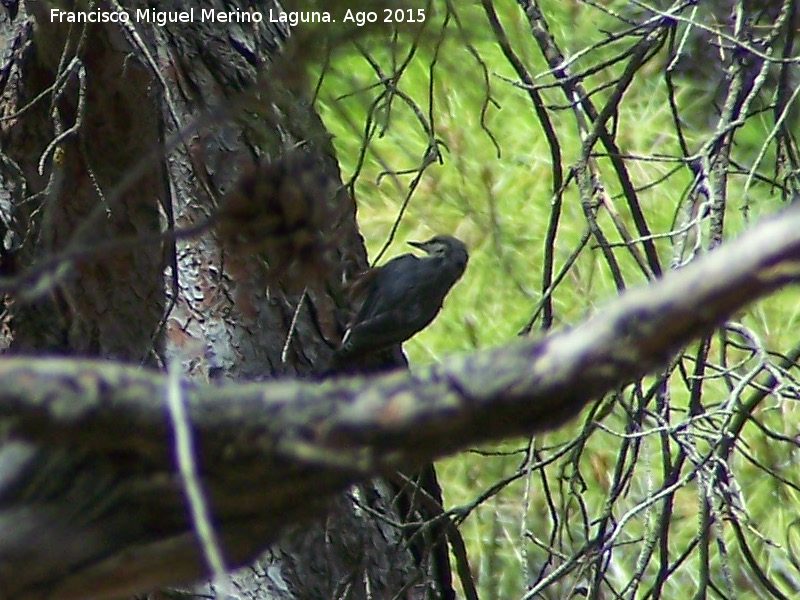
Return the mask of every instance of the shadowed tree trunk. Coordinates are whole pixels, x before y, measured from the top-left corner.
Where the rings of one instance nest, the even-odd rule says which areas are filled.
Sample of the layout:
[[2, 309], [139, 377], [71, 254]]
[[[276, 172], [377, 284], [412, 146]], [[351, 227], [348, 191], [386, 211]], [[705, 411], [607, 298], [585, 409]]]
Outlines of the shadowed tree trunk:
[[[93, 25], [51, 22], [51, 4], [28, 2], [2, 24], [2, 191], [6, 243], [2, 268], [19, 285], [8, 308], [10, 353], [99, 357], [164, 368], [174, 362], [194, 380], [263, 380], [286, 375], [306, 377], [327, 361], [348, 309], [342, 284], [368, 266], [356, 223], [354, 199], [344, 191], [329, 137], [305, 94], [301, 60], [284, 24], [228, 23]], [[243, 575], [244, 592], [267, 598], [418, 597], [426, 585], [398, 531], [354, 508], [349, 495], [334, 501], [327, 518], [293, 530], [262, 561], [261, 568]], [[17, 548], [30, 547], [32, 534], [42, 553], [33, 565], [24, 555], [0, 557], [0, 597], [34, 598], [48, 595], [41, 582], [111, 557], [98, 556], [106, 536], [121, 539], [151, 525], [135, 506], [128, 506], [127, 516], [101, 522], [91, 535], [74, 538], [70, 520], [91, 519], [90, 510], [137, 464], [107, 463], [94, 455], [70, 450], [55, 452], [16, 442], [5, 445], [4, 464], [28, 465], [51, 482], [75, 480], [76, 490], [40, 489], [42, 500], [59, 493], [77, 494], [73, 515], [51, 514], [48, 533], [17, 531]], [[144, 573], [130, 577], [131, 594], [165, 577]], [[189, 518], [184, 514], [162, 514], [159, 527], [169, 531]], [[228, 11], [248, 8], [214, 0], [195, 4], [195, 8]], [[387, 509], [389, 500], [380, 484], [360, 490]], [[200, 234], [185, 238], [157, 235], [165, 229], [197, 229]], [[77, 6], [78, 11], [123, 9], [112, 2]], [[155, 5], [129, 1], [124, 7], [130, 12]], [[184, 7], [164, 1], [155, 9], [174, 12]], [[383, 357], [385, 364], [402, 364], [401, 353]], [[267, 2], [256, 10], [281, 12], [277, 3]], [[75, 596], [104, 594], [96, 589], [70, 591]], [[164, 563], [157, 572], [181, 567]], [[289, 59], [280, 58], [287, 43]]]

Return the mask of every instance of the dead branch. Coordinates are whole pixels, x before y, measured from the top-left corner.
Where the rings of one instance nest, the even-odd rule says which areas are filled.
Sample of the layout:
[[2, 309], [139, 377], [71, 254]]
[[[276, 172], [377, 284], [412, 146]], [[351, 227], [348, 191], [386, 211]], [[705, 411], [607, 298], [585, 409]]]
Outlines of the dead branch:
[[[646, 287], [631, 291], [584, 323], [537, 341], [526, 340], [411, 372], [316, 382], [285, 380], [266, 383], [211, 385], [184, 384], [187, 413], [197, 440], [199, 469], [229, 562], [239, 564], [262, 550], [289, 525], [323, 513], [327, 501], [348, 485], [394, 468], [408, 468], [473, 444], [550, 429], [577, 415], [586, 404], [664, 364], [677, 349], [710, 330], [738, 309], [800, 276], [800, 207], [794, 206], [713, 252]], [[159, 373], [112, 363], [58, 359], [0, 359], [0, 423], [6, 437], [0, 457], [0, 596], [20, 598], [110, 598], [201, 576], [204, 570], [173, 461], [173, 437], [165, 405], [167, 377]]]

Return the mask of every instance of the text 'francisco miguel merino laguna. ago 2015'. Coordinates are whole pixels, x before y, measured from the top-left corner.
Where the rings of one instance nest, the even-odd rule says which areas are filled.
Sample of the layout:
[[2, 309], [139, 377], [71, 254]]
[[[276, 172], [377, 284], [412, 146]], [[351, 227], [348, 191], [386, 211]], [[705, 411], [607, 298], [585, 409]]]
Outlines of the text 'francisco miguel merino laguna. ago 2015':
[[306, 11], [288, 12], [268, 10], [266, 15], [259, 11], [243, 11], [238, 9], [231, 11], [221, 11], [210, 9], [196, 9], [192, 7], [185, 10], [175, 11], [161, 11], [151, 8], [132, 11], [120, 10], [111, 10], [71, 11], [54, 8], [50, 10], [50, 22], [77, 23], [125, 23], [131, 21], [157, 24], [162, 27], [168, 23], [214, 22], [227, 23], [259, 23], [263, 21], [286, 23], [292, 26], [302, 23], [326, 23], [333, 22], [330, 13], [322, 11]]

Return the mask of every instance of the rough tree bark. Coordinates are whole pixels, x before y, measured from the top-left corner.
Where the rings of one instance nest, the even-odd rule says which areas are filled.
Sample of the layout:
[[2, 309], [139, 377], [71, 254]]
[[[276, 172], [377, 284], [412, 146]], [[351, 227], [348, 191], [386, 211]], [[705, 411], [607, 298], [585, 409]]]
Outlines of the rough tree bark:
[[[342, 188], [337, 164], [328, 135], [303, 92], [302, 39], [292, 46], [285, 25], [224, 23], [100, 25], [71, 25], [51, 22], [49, 3], [27, 2], [15, 7], [2, 22], [2, 118], [0, 134], [5, 249], [1, 260], [11, 301], [8, 353], [78, 355], [159, 367], [175, 362], [194, 380], [260, 380], [283, 376], [308, 376], [329, 354], [347, 313], [342, 284], [368, 265], [356, 224], [354, 200]], [[281, 543], [263, 558], [260, 578], [247, 577], [244, 593], [273, 598], [348, 597], [418, 597], [427, 586], [397, 530], [355, 511], [345, 495], [332, 503], [326, 521], [287, 531]], [[62, 492], [78, 496], [72, 517], [89, 527], [80, 539], [54, 520], [46, 535], [17, 529], [19, 539], [37, 539], [44, 553], [35, 562], [7, 556], [0, 570], [0, 597], [47, 597], [52, 583], [82, 568], [88, 556], [98, 560], [106, 539], [129, 539], [131, 521], [148, 519], [132, 504], [126, 514], [93, 529], [87, 507], [108, 493], [119, 473], [101, 457], [72, 449], [53, 450], [7, 440], [5, 463], [35, 465], [34, 474], [52, 481], [75, 480], [76, 490], [40, 489], [43, 500]], [[281, 193], [289, 194], [288, 214], [274, 224], [265, 208], [236, 207], [236, 197], [256, 204]], [[193, 4], [196, 9], [281, 11], [277, 2], [247, 3], [209, 0]], [[303, 155], [275, 177], [274, 189], [262, 189], [263, 167], [280, 156]], [[199, 227], [201, 235], [175, 241], [154, 234], [166, 228]], [[305, 272], [291, 254], [323, 250], [324, 260]], [[181, 10], [181, 2], [130, 2], [123, 9]], [[134, 593], [165, 581], [141, 572], [135, 585], [115, 590]], [[227, 232], [208, 226], [229, 195]], [[77, 3], [76, 11], [119, 11], [124, 7], [112, 0], [95, 5]], [[310, 210], [323, 211], [324, 219], [293, 214], [305, 194]], [[306, 248], [303, 236], [309, 224], [325, 226]], [[184, 521], [185, 512], [163, 513], [164, 523]], [[259, 247], [258, 240], [282, 239], [281, 247]], [[396, 365], [403, 357], [395, 352], [382, 359]], [[381, 495], [367, 483], [363, 493]]]

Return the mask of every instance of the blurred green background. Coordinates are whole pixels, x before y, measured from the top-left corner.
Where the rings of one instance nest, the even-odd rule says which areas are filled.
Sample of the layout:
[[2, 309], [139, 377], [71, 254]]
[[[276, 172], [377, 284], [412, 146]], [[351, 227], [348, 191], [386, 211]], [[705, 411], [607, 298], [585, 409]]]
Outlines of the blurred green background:
[[[412, 31], [394, 39], [389, 28], [337, 50], [332, 62], [312, 75], [320, 81], [316, 103], [333, 138], [345, 180], [354, 179], [359, 224], [372, 260], [389, 244], [378, 263], [411, 249], [404, 243], [442, 233], [455, 234], [469, 245], [471, 256], [467, 272], [451, 293], [435, 323], [404, 345], [413, 368], [512, 341], [533, 315], [541, 297], [544, 246], [553, 197], [550, 151], [528, 96], [502, 52], [479, 3], [464, 2], [450, 15], [436, 2], [412, 53]], [[610, 514], [612, 525], [664, 484], [662, 442], [655, 436], [640, 439], [636, 461], [622, 458], [622, 435], [628, 424], [628, 412], [608, 403], [598, 405], [611, 411], [602, 421], [604, 427], [576, 447], [576, 437], [584, 428], [583, 418], [560, 431], [463, 453], [438, 464], [448, 507], [468, 506], [505, 478], [512, 478], [472, 510], [462, 526], [482, 599], [521, 598], [529, 585], [566, 558], [549, 561], [548, 546], [561, 548], [565, 555], [585, 542], [600, 515]], [[796, 402], [768, 399], [758, 409], [759, 423], [745, 426], [741, 448], [731, 462], [756, 558], [789, 596], [800, 587], [800, 571], [792, 559], [798, 541], [798, 448], [790, 442], [798, 434]], [[683, 164], [663, 73], [670, 58], [664, 50], [639, 69], [612, 124], [653, 234], [671, 233], [694, 176]], [[608, 12], [640, 19], [642, 12], [629, 2], [584, 2], [541, 1], [542, 11], [573, 72], [612, 61], [631, 41], [594, 46], [626, 27]], [[747, 164], [770, 174], [774, 168], [774, 150], [756, 162], [775, 124], [770, 111], [754, 112], [737, 133], [725, 215], [725, 239], [732, 239], [751, 222], [779, 210], [783, 203], [773, 186], [748, 176]], [[554, 293], [554, 328], [578, 322], [618, 294], [601, 253], [590, 240]], [[668, 547], [673, 559], [688, 553], [663, 589], [666, 598], [695, 592], [702, 558], [695, 544], [705, 492], [704, 482], [695, 478], [682, 485], [673, 502]], [[695, 153], [712, 138], [717, 118], [716, 95], [723, 80], [675, 68], [674, 82], [687, 145]], [[751, 307], [736, 319], [757, 334], [766, 349], [784, 351], [797, 343], [798, 293], [791, 288]], [[641, 508], [625, 521], [605, 575], [619, 591], [630, 581], [655, 526], [655, 513]], [[731, 583], [738, 598], [765, 598], [736, 548], [736, 535], [717, 521], [713, 531], [718, 540], [708, 559], [712, 573]], [[494, 2], [512, 47], [539, 85], [555, 82], [532, 36], [525, 15], [513, 1]], [[574, 117], [558, 87], [541, 89], [561, 145], [565, 172], [580, 159], [581, 141]], [[575, 250], [587, 226], [576, 183], [567, 186], [555, 247], [556, 272]], [[752, 353], [716, 338], [710, 343], [709, 362], [740, 362], [737, 373], [745, 374], [758, 364]], [[600, 180], [630, 232], [636, 231], [607, 157], [597, 157]], [[601, 88], [593, 99], [601, 107], [611, 91], [601, 87], [618, 79], [628, 62], [606, 64], [581, 82], [588, 89]], [[416, 113], [431, 121], [443, 162], [429, 165], [404, 205], [431, 138]], [[677, 413], [684, 415], [690, 388], [679, 367], [669, 377], [668, 400]], [[708, 371], [703, 390], [703, 406], [713, 406], [731, 397], [728, 382]], [[546, 598], [569, 598], [592, 574], [575, 569], [574, 576], [540, 595]], [[615, 464], [634, 469], [637, 473], [623, 493], [610, 504], [609, 487]], [[616, 252], [628, 286], [646, 285], [646, 279], [627, 251]], [[553, 459], [546, 472], [520, 473], [530, 441], [541, 459]], [[655, 242], [663, 265], [669, 267], [673, 254], [672, 237], [662, 234]], [[408, 58], [390, 101], [378, 79], [394, 73]], [[597, 218], [612, 244], [623, 241], [603, 208]], [[697, 347], [687, 349], [679, 364], [686, 373], [693, 370]], [[764, 477], [766, 467], [786, 478]], [[656, 560], [645, 571], [653, 575]]]

